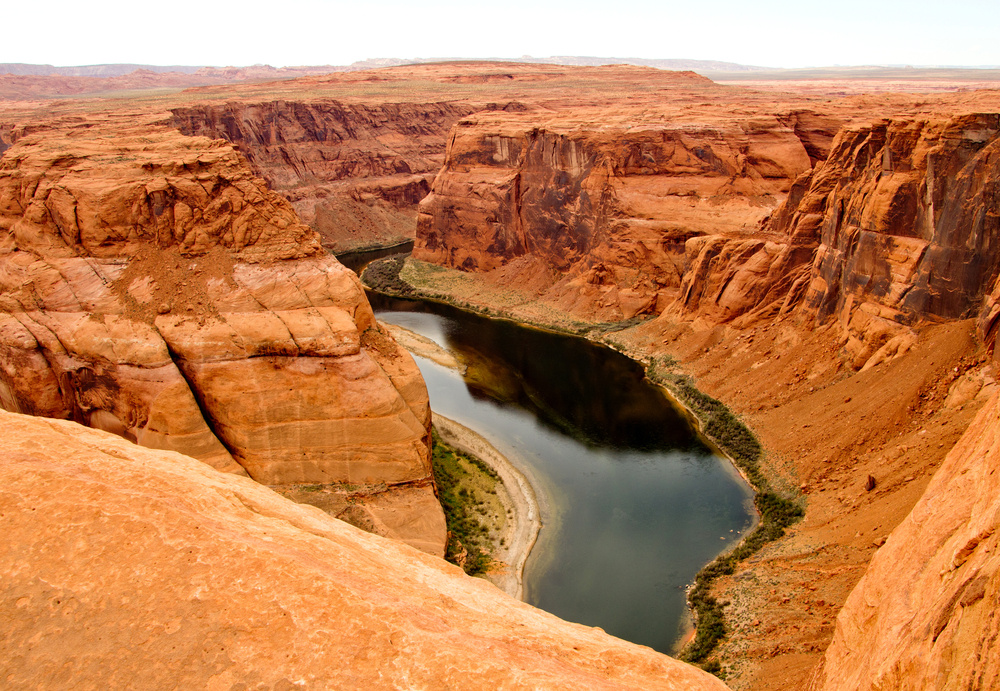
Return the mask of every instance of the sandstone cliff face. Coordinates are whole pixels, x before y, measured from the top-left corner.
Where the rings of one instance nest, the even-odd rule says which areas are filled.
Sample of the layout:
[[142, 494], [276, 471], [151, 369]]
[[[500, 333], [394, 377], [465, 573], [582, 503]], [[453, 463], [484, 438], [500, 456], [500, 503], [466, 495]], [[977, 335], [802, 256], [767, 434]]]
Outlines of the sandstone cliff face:
[[[531, 285], [545, 303], [601, 321], [649, 313], [742, 326], [793, 312], [808, 323], [840, 319], [848, 354], [857, 368], [886, 359], [913, 342], [912, 324], [925, 317], [954, 319], [977, 315], [998, 274], [997, 243], [997, 115], [971, 114], [952, 117], [904, 117], [838, 129], [843, 119], [796, 110], [786, 115], [732, 123], [718, 116], [718, 127], [670, 126], [617, 129], [610, 126], [538, 127], [538, 115], [478, 114], [457, 124], [444, 166], [420, 211], [416, 257], [446, 266], [486, 274], [501, 284]], [[995, 299], [981, 314], [981, 331], [991, 342], [1000, 312]]]
[[[420, 209], [415, 257], [455, 268], [486, 273], [527, 260], [550, 275], [543, 299], [566, 309], [613, 320], [660, 311], [682, 291], [683, 276], [705, 246], [691, 243], [693, 238], [712, 236], [747, 236], [790, 189], [795, 178], [811, 168], [811, 156], [825, 155], [823, 130], [840, 121], [813, 121], [800, 114], [802, 125], [793, 116], [748, 118], [744, 120], [719, 119], [718, 124], [657, 124], [622, 126], [572, 123], [537, 126], [531, 116], [479, 114], [459, 122], [453, 134], [444, 166]], [[739, 252], [742, 259], [765, 249], [765, 243], [751, 236]]]
[[0, 617], [1, 677], [8, 688], [90, 687], [95, 688], [451, 688], [726, 689], [719, 680], [695, 668], [588, 627], [567, 623], [504, 595], [496, 587], [408, 547], [364, 533], [311, 507], [294, 504], [247, 479], [220, 474], [184, 455], [140, 448], [107, 434], [66, 422], [0, 413], [0, 530]]
[[994, 395], [949, 454], [909, 516], [892, 533], [883, 547], [878, 551], [837, 617], [837, 629], [814, 687], [830, 691], [837, 689], [987, 689], [1000, 687], [1000, 656], [996, 655], [1000, 629], [1000, 427], [1000, 402]]
[[417, 543], [435, 552], [443, 551], [444, 521], [431, 486], [428, 445], [429, 407], [425, 388], [413, 360], [378, 328], [355, 275], [323, 252], [315, 233], [299, 222], [289, 204], [256, 179], [229, 144], [190, 137], [148, 123], [135, 129], [120, 123], [58, 124], [21, 137], [0, 162], [0, 405], [8, 410], [74, 420], [116, 433], [143, 446], [174, 450], [267, 484], [338, 482], [418, 486], [430, 524]]
[[[850, 339], [848, 346], [858, 367], [894, 339], [906, 335], [906, 326], [926, 317], [957, 319], [976, 315], [997, 276], [1000, 258], [996, 251], [1000, 230], [995, 211], [998, 205], [1000, 119], [996, 115], [972, 114], [949, 118], [892, 119], [845, 129], [839, 134], [828, 160], [816, 168], [810, 179], [799, 182], [805, 188], [774, 215], [769, 229], [788, 237], [799, 248], [815, 248], [807, 282], [801, 283], [803, 312], [818, 323], [832, 316], [843, 322]], [[987, 316], [986, 333], [994, 329]]]
[[460, 103], [418, 103], [352, 104], [326, 98], [306, 101], [230, 102], [223, 104], [174, 108], [172, 123], [186, 134], [226, 139], [238, 149], [270, 187], [290, 200], [301, 218], [319, 232], [326, 246], [338, 252], [359, 245], [389, 244], [414, 235], [413, 207], [429, 192], [429, 181], [442, 165], [447, 134], [454, 123], [474, 108]]

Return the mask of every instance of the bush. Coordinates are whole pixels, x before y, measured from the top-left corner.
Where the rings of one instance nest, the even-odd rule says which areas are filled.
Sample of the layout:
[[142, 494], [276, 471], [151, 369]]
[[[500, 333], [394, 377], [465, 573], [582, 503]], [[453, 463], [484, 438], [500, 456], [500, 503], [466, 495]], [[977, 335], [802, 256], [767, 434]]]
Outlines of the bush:
[[[698, 573], [688, 596], [689, 602], [695, 613], [697, 627], [695, 639], [682, 652], [682, 660], [699, 663], [712, 653], [727, 633], [722, 605], [711, 594], [711, 585], [718, 577], [734, 573], [738, 563], [760, 550], [764, 545], [783, 536], [786, 528], [804, 516], [799, 504], [774, 492], [760, 468], [763, 453], [761, 445], [753, 434], [723, 403], [699, 390], [689, 376], [671, 373], [677, 362], [668, 356], [664, 356], [650, 364], [650, 377], [667, 386], [675, 396], [690, 408], [702, 422], [704, 433], [724, 451], [742, 471], [756, 492], [754, 501], [761, 519], [756, 528], [742, 540], [734, 550], [715, 559]], [[710, 665], [719, 666], [714, 660]]]
[[432, 433], [432, 467], [440, 501], [445, 514], [448, 533], [448, 544], [446, 550], [446, 559], [452, 563], [460, 565], [467, 574], [475, 576], [486, 572], [492, 563], [490, 552], [482, 546], [489, 536], [489, 527], [475, 518], [473, 514], [481, 502], [477, 501], [474, 491], [463, 485], [463, 481], [469, 474], [459, 461], [470, 464], [478, 471], [490, 471], [489, 476], [496, 480], [499, 476], [480, 460], [459, 452], [442, 442], [435, 429]]
[[362, 282], [368, 287], [375, 291], [399, 297], [412, 297], [417, 293], [410, 284], [402, 280], [399, 275], [404, 265], [407, 254], [397, 255], [372, 262], [363, 272], [361, 276]]

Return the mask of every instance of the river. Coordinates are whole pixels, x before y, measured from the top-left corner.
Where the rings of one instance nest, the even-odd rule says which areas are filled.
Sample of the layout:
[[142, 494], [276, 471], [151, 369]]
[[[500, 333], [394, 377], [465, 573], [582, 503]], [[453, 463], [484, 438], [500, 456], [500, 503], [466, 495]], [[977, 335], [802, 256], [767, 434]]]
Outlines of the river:
[[500, 450], [521, 462], [541, 499], [543, 529], [525, 567], [525, 601], [565, 619], [601, 628], [614, 635], [669, 654], [688, 624], [685, 591], [699, 569], [738, 539], [752, 521], [752, 493], [726, 460], [714, 454], [701, 442], [682, 413], [657, 389], [644, 380], [642, 368], [622, 355], [581, 338], [559, 335], [481, 317], [439, 304], [389, 299], [372, 293], [369, 297], [379, 319], [413, 330], [455, 353], [468, 368], [465, 376], [420, 357], [416, 360], [426, 381], [433, 410], [477, 431]]

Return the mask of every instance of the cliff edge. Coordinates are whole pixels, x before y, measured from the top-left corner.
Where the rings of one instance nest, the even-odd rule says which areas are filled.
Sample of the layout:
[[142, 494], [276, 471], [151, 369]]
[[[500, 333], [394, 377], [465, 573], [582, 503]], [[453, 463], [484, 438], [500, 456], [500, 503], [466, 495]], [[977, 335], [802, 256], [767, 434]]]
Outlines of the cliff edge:
[[569, 623], [513, 599], [484, 581], [467, 577], [458, 568], [406, 546], [364, 533], [311, 507], [294, 504], [248, 479], [220, 473], [187, 457], [168, 451], [143, 449], [111, 435], [66, 422], [0, 412], [0, 525], [5, 537], [0, 546], [0, 640], [0, 677], [12, 688], [55, 686], [233, 688], [249, 685], [273, 688], [460, 688], [726, 689], [715, 677], [646, 648], [615, 639], [600, 630]]
[[1000, 658], [996, 653], [1000, 629], [1000, 429], [1000, 401], [995, 395], [981, 411], [950, 453], [907, 518], [889, 536], [838, 614], [835, 633], [813, 687], [828, 691], [843, 689], [987, 689], [1000, 687]]

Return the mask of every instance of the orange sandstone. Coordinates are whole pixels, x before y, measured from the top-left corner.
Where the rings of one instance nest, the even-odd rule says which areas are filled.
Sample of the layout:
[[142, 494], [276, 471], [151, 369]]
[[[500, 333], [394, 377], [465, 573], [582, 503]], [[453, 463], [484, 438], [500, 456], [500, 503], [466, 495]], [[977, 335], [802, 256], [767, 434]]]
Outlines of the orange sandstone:
[[0, 544], [0, 644], [0, 677], [8, 687], [137, 687], [233, 688], [248, 685], [282, 688], [455, 688], [725, 689], [717, 678], [646, 648], [616, 639], [597, 629], [568, 623], [509, 597], [485, 581], [468, 577], [457, 568], [399, 543], [364, 533], [311, 507], [293, 503], [246, 478], [223, 474], [174, 452], [144, 449], [108, 434], [65, 422], [0, 412], [0, 524], [5, 538]]

